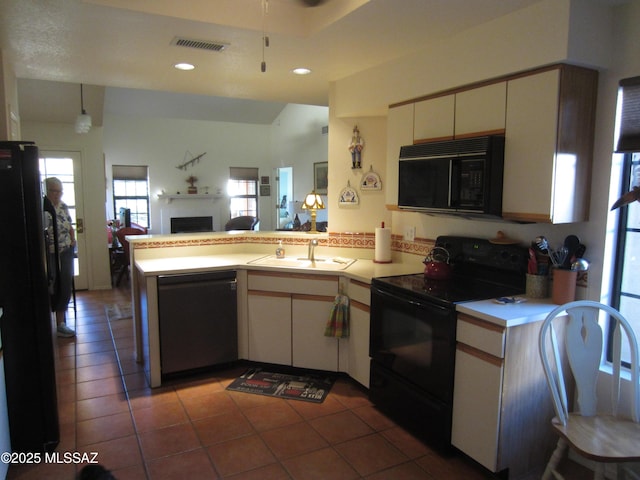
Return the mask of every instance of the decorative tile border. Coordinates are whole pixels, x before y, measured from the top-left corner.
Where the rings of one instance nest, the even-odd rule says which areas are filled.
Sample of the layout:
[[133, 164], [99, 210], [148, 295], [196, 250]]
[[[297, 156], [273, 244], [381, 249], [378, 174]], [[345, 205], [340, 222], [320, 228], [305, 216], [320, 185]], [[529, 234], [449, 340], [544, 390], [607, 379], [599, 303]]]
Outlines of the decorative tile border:
[[[280, 241], [285, 246], [295, 246], [306, 245], [310, 237], [305, 235], [295, 236], [289, 234], [280, 236], [275, 232], [267, 235], [245, 234], [214, 234], [210, 236], [200, 236], [196, 237], [184, 236], [167, 236], [155, 239], [153, 237], [136, 239], [132, 244], [134, 249], [146, 249], [203, 246], [214, 246], [244, 244], [277, 245]], [[326, 236], [316, 237], [320, 246], [332, 247], [366, 249], [375, 250], [375, 234], [371, 232], [331, 232]], [[422, 256], [426, 256], [434, 246], [434, 240], [429, 239], [417, 238], [413, 241], [404, 240], [403, 235], [392, 235], [391, 250], [396, 252]]]

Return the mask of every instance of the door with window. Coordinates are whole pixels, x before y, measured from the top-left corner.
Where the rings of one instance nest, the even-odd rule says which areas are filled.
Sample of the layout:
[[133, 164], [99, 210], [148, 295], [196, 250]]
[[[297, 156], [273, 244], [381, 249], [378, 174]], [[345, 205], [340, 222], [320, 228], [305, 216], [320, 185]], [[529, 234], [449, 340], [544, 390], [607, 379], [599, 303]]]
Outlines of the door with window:
[[276, 217], [274, 225], [277, 230], [284, 229], [292, 229], [295, 212], [293, 210], [294, 205], [293, 190], [293, 167], [279, 167], [275, 169], [276, 187], [276, 197], [277, 201], [275, 207], [275, 215]]
[[[88, 289], [86, 253], [86, 238], [84, 234], [84, 213], [81, 163], [81, 152], [40, 150], [40, 174], [43, 186], [46, 177], [56, 177], [63, 183], [63, 192], [62, 201], [68, 205], [73, 227], [76, 233], [76, 248], [74, 262], [74, 283], [77, 290]], [[43, 193], [47, 190], [43, 187]]]

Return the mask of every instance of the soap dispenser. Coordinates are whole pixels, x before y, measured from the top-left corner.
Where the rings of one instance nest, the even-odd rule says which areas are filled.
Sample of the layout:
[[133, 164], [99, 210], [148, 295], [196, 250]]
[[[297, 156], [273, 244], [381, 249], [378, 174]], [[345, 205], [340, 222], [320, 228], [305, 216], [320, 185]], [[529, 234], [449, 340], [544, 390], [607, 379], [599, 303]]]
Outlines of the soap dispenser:
[[279, 258], [284, 258], [285, 256], [285, 250], [282, 244], [282, 239], [281, 241], [280, 239], [279, 244], [276, 250], [276, 257]]

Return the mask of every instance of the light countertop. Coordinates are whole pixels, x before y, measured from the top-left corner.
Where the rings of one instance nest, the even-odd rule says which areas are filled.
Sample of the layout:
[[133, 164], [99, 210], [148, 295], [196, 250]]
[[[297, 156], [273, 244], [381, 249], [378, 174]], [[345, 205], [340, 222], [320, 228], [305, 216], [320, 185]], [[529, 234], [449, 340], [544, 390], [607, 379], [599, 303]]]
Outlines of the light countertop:
[[481, 319], [506, 327], [512, 327], [532, 322], [544, 320], [551, 311], [558, 306], [552, 303], [550, 298], [540, 299], [527, 298], [523, 296], [527, 300], [521, 303], [501, 304], [491, 299], [464, 303], [457, 305], [457, 311]]
[[320, 268], [300, 268], [260, 265], [248, 263], [264, 256], [264, 254], [254, 253], [233, 254], [190, 256], [136, 260], [135, 264], [137, 269], [146, 276], [152, 276], [174, 274], [185, 274], [224, 269], [233, 269], [240, 268], [254, 270], [287, 271], [291, 272], [317, 274], [331, 274], [344, 276], [370, 284], [372, 278], [377, 277], [419, 273], [423, 272], [424, 267], [421, 262], [379, 264], [367, 259], [358, 259], [346, 268], [342, 270], [327, 270]]
[[[195, 273], [226, 269], [236, 269], [282, 271], [311, 274], [329, 274], [338, 275], [370, 284], [372, 278], [398, 275], [422, 273], [424, 268], [420, 261], [404, 263], [399, 262], [381, 264], [365, 259], [358, 259], [344, 270], [327, 270], [320, 268], [301, 268], [259, 265], [249, 263], [265, 255], [257, 253], [240, 253], [230, 254], [174, 257], [136, 260], [136, 267], [143, 275], [148, 276]], [[507, 328], [541, 320], [558, 305], [551, 303], [551, 299], [527, 299], [523, 302], [516, 304], [500, 304], [491, 299], [464, 303], [457, 305], [457, 311], [470, 315]]]

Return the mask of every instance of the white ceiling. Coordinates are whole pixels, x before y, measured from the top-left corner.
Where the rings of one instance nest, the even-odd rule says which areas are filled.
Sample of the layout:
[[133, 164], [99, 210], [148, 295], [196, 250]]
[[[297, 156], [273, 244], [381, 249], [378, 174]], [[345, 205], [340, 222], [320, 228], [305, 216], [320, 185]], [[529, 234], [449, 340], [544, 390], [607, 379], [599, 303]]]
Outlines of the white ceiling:
[[[71, 102], [72, 118], [79, 112], [79, 82], [88, 85], [85, 95], [85, 108], [95, 116], [105, 89], [92, 90], [92, 86], [119, 87], [107, 90], [106, 97], [122, 107], [132, 106], [127, 100], [137, 89], [181, 94], [166, 103], [178, 101], [216, 110], [217, 97], [223, 97], [226, 104], [219, 111], [235, 112], [227, 98], [244, 99], [240, 111], [263, 112], [260, 118], [276, 115], [286, 103], [328, 105], [329, 83], [366, 69], [422, 49], [460, 31], [528, 6], [541, 0], [327, 0], [317, 7], [304, 7], [302, 0], [267, 0], [268, 12], [264, 17], [262, 0], [0, 0], [0, 42], [4, 57], [19, 79], [21, 118], [28, 119], [45, 105], [59, 103], [62, 109]], [[175, 36], [226, 43], [227, 47], [220, 53], [170, 45]], [[172, 68], [177, 61], [196, 64], [196, 69], [187, 73]], [[266, 72], [261, 72], [263, 30], [269, 36], [270, 46], [264, 49]], [[294, 76], [290, 70], [300, 65], [312, 69], [312, 75]], [[152, 104], [158, 105], [159, 97], [147, 92]], [[64, 102], [58, 86], [64, 87]], [[261, 101], [255, 105], [245, 100]], [[86, 105], [93, 100], [97, 106]]]

